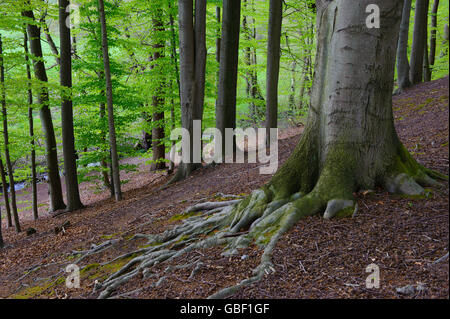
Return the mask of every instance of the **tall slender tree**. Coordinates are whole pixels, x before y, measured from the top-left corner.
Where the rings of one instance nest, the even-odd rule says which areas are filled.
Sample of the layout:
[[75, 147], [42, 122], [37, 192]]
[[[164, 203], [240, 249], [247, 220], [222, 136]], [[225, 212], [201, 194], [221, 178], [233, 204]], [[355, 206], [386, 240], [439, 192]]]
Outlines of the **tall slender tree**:
[[423, 64], [424, 60], [425, 48], [427, 40], [427, 36], [426, 29], [428, 13], [429, 4], [429, 0], [416, 0], [416, 6], [413, 37], [413, 41], [411, 50], [410, 67], [410, 80], [412, 84], [416, 84], [421, 82], [423, 78]]
[[111, 153], [112, 184], [114, 185], [114, 192], [116, 201], [122, 200], [122, 195], [120, 181], [119, 160], [117, 150], [116, 136], [114, 119], [113, 98], [111, 75], [109, 55], [108, 44], [107, 30], [105, 13], [104, 2], [103, 0], [98, 0], [98, 7], [101, 25], [102, 52], [103, 56], [104, 71], [106, 86], [106, 93], [108, 117], [109, 137], [109, 141]]
[[202, 120], [203, 116], [205, 81], [206, 53], [206, 0], [197, 0], [195, 3], [195, 22], [193, 11], [193, 0], [179, 0], [178, 4], [179, 16], [180, 69], [180, 89], [181, 111], [181, 121], [182, 127], [190, 133], [190, 159], [189, 163], [181, 162], [174, 176], [169, 183], [173, 183], [180, 180], [184, 179], [201, 166], [201, 149], [194, 149], [193, 137], [193, 120]]
[[9, 146], [9, 142], [8, 123], [7, 119], [6, 98], [5, 72], [5, 68], [3, 54], [3, 46], [1, 34], [0, 35], [0, 89], [1, 93], [0, 96], [2, 111], [3, 132], [4, 144], [4, 148], [5, 160], [8, 172], [9, 181], [11, 197], [11, 201], [12, 215], [13, 215], [16, 232], [21, 232], [21, 229], [18, 214], [16, 196], [15, 188], [14, 173], [10, 157]]
[[11, 210], [9, 200], [8, 191], [8, 187], [6, 179], [6, 175], [5, 171], [1, 154], [0, 155], [0, 174], [1, 178], [4, 201], [6, 211], [7, 221], [7, 228], [12, 227], [12, 221]]
[[26, 8], [21, 15], [27, 19], [27, 28], [28, 36], [34, 69], [35, 78], [40, 81], [41, 85], [38, 95], [38, 103], [40, 106], [40, 116], [45, 140], [48, 181], [50, 201], [50, 211], [54, 211], [66, 208], [63, 198], [59, 169], [57, 153], [57, 147], [53, 123], [49, 102], [49, 94], [47, 84], [48, 80], [43, 57], [41, 43], [41, 33], [31, 9], [29, 1], [25, 1]]
[[269, 24], [268, 29], [268, 42], [267, 63], [266, 86], [267, 101], [266, 108], [266, 125], [267, 135], [266, 142], [270, 143], [270, 129], [278, 127], [277, 123], [278, 119], [278, 86], [280, 62], [280, 44], [282, 24], [282, 0], [270, 0]]
[[31, 148], [31, 155], [30, 153], [31, 161], [31, 170], [32, 178], [31, 182], [32, 188], [32, 209], [34, 221], [38, 219], [37, 187], [36, 161], [34, 129], [33, 106], [33, 97], [31, 79], [31, 70], [29, 60], [28, 39], [26, 30], [24, 30], [24, 49], [25, 57], [26, 69], [28, 84], [27, 92], [28, 104], [28, 112], [29, 132]]
[[1, 211], [1, 206], [0, 209], [0, 248], [1, 250], [4, 246], [4, 242], [2, 234], [2, 226]]
[[[164, 139], [165, 135], [164, 124], [164, 109], [165, 98], [164, 100], [165, 81], [160, 77], [158, 86], [155, 91], [152, 100], [153, 115], [152, 144], [153, 162], [151, 166], [151, 170], [159, 170], [165, 168], [165, 148]], [[164, 56], [165, 40], [161, 34], [164, 30], [163, 13], [161, 8], [156, 10], [152, 19], [154, 34], [155, 37], [153, 47], [154, 50], [153, 55], [153, 61], [152, 68], [156, 68]]]
[[429, 63], [432, 69], [435, 63], [436, 47], [437, 24], [438, 16], [439, 0], [434, 0], [434, 1], [431, 14], [431, 26], [430, 35], [429, 56]]
[[[225, 160], [225, 128], [236, 129], [236, 100], [237, 78], [238, 66], [239, 44], [240, 22], [241, 0], [223, 0], [222, 35], [220, 53], [219, 77], [218, 90], [218, 98], [216, 108], [216, 128], [221, 132], [222, 138], [222, 161]], [[235, 139], [233, 139], [233, 151], [235, 147]]]
[[72, 59], [71, 32], [66, 20], [69, 18], [69, 12], [66, 10], [69, 5], [69, 0], [59, 0], [59, 22], [60, 44], [60, 83], [63, 89], [62, 94], [61, 114], [62, 134], [63, 150], [65, 174], [66, 193], [67, 207], [67, 211], [72, 211], [77, 210], [83, 207], [80, 197], [78, 182], [76, 155], [74, 137], [73, 116], [72, 93]]
[[411, 82], [409, 77], [410, 69], [408, 58], [408, 46], [409, 28], [410, 22], [411, 4], [412, 0], [404, 0], [402, 16], [400, 27], [399, 37], [397, 51], [397, 79], [399, 91], [402, 91], [407, 88], [411, 86]]

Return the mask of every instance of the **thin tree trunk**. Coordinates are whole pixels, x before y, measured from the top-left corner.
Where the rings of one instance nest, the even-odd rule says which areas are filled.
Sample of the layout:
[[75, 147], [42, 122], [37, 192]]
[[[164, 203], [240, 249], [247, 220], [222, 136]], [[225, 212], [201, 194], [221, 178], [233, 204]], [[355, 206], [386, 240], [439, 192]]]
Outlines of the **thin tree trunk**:
[[408, 58], [408, 53], [407, 51], [408, 47], [409, 27], [410, 23], [411, 3], [412, 0], [404, 0], [404, 3], [402, 17], [400, 28], [398, 44], [397, 53], [397, 77], [398, 87], [400, 91], [402, 91], [407, 88], [411, 86], [410, 77], [409, 79], [410, 68]]
[[18, 214], [16, 196], [15, 190], [14, 173], [11, 162], [10, 158], [9, 147], [9, 138], [7, 118], [6, 101], [5, 71], [4, 61], [3, 56], [3, 48], [2, 39], [0, 33], [0, 77], [1, 101], [2, 113], [3, 129], [4, 145], [5, 159], [9, 177], [11, 198], [11, 204], [14, 221], [16, 232], [21, 232], [21, 229]]
[[[218, 99], [216, 109], [216, 128], [222, 133], [222, 163], [225, 158], [225, 128], [236, 129], [236, 100], [237, 78], [238, 64], [239, 44], [241, 0], [223, 0], [222, 36], [220, 54], [219, 80], [218, 91]], [[235, 144], [235, 138], [233, 138], [233, 144], [232, 148], [234, 154]]]
[[38, 219], [37, 187], [36, 161], [35, 141], [34, 134], [34, 125], [33, 110], [32, 106], [33, 102], [33, 98], [31, 84], [31, 70], [29, 62], [28, 40], [26, 30], [24, 32], [24, 47], [26, 67], [27, 76], [28, 84], [27, 94], [28, 100], [28, 112], [29, 130], [31, 149], [31, 170], [32, 178], [31, 182], [32, 186], [32, 207], [34, 221]]
[[4, 246], [4, 242], [2, 234], [2, 226], [1, 211], [1, 206], [0, 209], [0, 248], [1, 250]]
[[423, 81], [425, 82], [429, 82], [431, 79], [431, 71], [428, 58], [428, 44], [426, 40], [425, 43], [424, 53], [423, 60], [424, 58], [423, 65]]
[[426, 44], [427, 40], [426, 27], [427, 23], [429, 0], [416, 0], [416, 7], [414, 27], [412, 48], [411, 50], [410, 73], [410, 80], [412, 84], [416, 84], [421, 82], [423, 77], [423, 65], [425, 49]]
[[104, 4], [103, 0], [98, 0], [99, 12], [101, 24], [102, 42], [102, 48], [104, 68], [106, 84], [106, 92], [108, 115], [109, 138], [111, 153], [111, 163], [113, 182], [116, 201], [120, 201], [122, 197], [120, 182], [119, 162], [117, 150], [116, 139], [113, 104], [112, 87], [110, 65], [109, 59], [108, 44], [105, 13]]
[[69, 0], [59, 0], [59, 20], [60, 42], [60, 84], [67, 92], [62, 92], [61, 116], [62, 130], [63, 153], [64, 161], [65, 175], [67, 211], [73, 211], [83, 208], [80, 197], [78, 184], [76, 156], [74, 141], [73, 112], [72, 97], [72, 69], [71, 46], [71, 38], [70, 29], [66, 25], [66, 20], [69, 16], [69, 13], [65, 11], [69, 4]]
[[[50, 212], [66, 208], [64, 203], [59, 171], [56, 140], [51, 113], [49, 106], [49, 98], [48, 87], [45, 85], [48, 81], [43, 58], [40, 36], [40, 31], [38, 27], [32, 23], [28, 23], [27, 26], [28, 37], [30, 44], [30, 49], [33, 56], [35, 78], [40, 81], [43, 85], [40, 90], [38, 97], [38, 102], [41, 106], [40, 111], [40, 117], [45, 138], [46, 150], [46, 156], [48, 172], [48, 181], [50, 201]], [[35, 22], [34, 13], [31, 10], [22, 12], [22, 15]]]
[[10, 206], [8, 192], [8, 188], [7, 184], [5, 171], [2, 158], [0, 154], [0, 172], [2, 184], [2, 187], [4, 199], [6, 211], [7, 221], [7, 228], [12, 227], [12, 219]]
[[437, 24], [437, 19], [439, 3], [439, 0], [434, 0], [431, 16], [431, 34], [430, 38], [429, 59], [429, 63], [431, 67], [433, 67], [435, 63], [436, 49], [436, 44]]
[[52, 38], [46, 22], [45, 19], [42, 21], [44, 32], [44, 34], [48, 44], [49, 44], [51, 50], [53, 55], [55, 56], [55, 59], [58, 65], [62, 64], [61, 63], [61, 59], [59, 54], [58, 49], [55, 43]]
[[[164, 123], [164, 106], [165, 102], [164, 97], [164, 91], [165, 83], [161, 77], [159, 80], [159, 85], [152, 98], [153, 117], [152, 143], [153, 161], [151, 166], [151, 170], [156, 170], [165, 169], [165, 147], [164, 140], [165, 136]], [[159, 40], [153, 46], [154, 51], [153, 56], [153, 62], [158, 63], [159, 59], [164, 57], [164, 41]], [[160, 10], [156, 10], [156, 16], [152, 19], [154, 27], [154, 32], [156, 33], [164, 31], [164, 27], [162, 19], [162, 14]], [[158, 65], [153, 64], [152, 69]], [[156, 38], [161, 39], [157, 35]]]
[[269, 144], [271, 136], [270, 131], [271, 128], [278, 128], [278, 87], [280, 58], [280, 44], [282, 24], [282, 0], [270, 0], [269, 26], [268, 27], [268, 43], [267, 64], [266, 87], [267, 100], [266, 109], [266, 143]]
[[[174, 66], [176, 82], [177, 84], [177, 91], [179, 100], [181, 101], [180, 92], [180, 76], [178, 66], [177, 52], [176, 35], [175, 31], [174, 20], [171, 9], [172, 9], [171, 4], [170, 6], [171, 1], [169, 1], [169, 11], [170, 9], [169, 17], [171, 36], [171, 59]], [[176, 125], [175, 112], [175, 104], [173, 96], [171, 102], [171, 129], [174, 130]], [[168, 171], [170, 175], [174, 170], [175, 164], [170, 157], [169, 167]], [[175, 141], [171, 141], [171, 149], [173, 149], [176, 145]], [[172, 79], [170, 82], [171, 92], [173, 92], [173, 84]]]

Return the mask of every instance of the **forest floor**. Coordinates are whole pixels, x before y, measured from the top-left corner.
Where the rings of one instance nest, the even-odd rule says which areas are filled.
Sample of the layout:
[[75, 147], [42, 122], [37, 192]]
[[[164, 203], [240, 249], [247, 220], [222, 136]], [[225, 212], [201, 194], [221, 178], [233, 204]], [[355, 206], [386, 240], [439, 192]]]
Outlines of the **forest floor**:
[[[449, 298], [449, 261], [434, 262], [449, 252], [449, 189], [446, 181], [443, 188], [430, 189], [427, 198], [410, 198], [388, 194], [384, 190], [356, 193], [359, 209], [356, 218], [325, 220], [319, 215], [303, 219], [284, 235], [274, 250], [273, 259], [275, 272], [267, 275], [258, 284], [249, 285], [231, 298]], [[175, 184], [163, 191], [158, 190], [170, 177], [163, 173], [148, 173], [148, 167], [142, 164], [140, 171], [128, 174], [123, 201], [115, 204], [106, 194], [93, 194], [92, 185], [82, 185], [82, 198], [87, 207], [82, 210], [53, 218], [44, 213], [38, 221], [33, 221], [23, 213], [23, 230], [33, 226], [38, 232], [30, 236], [7, 229], [3, 231], [7, 247], [0, 251], [0, 298], [97, 298], [92, 291], [94, 281], [104, 279], [123, 265], [127, 259], [104, 264], [122, 254], [146, 244], [144, 240], [128, 240], [136, 233], [159, 233], [177, 224], [184, 209], [198, 202], [224, 200], [221, 194], [248, 194], [268, 181], [271, 175], [259, 175], [259, 164], [223, 164], [216, 167], [199, 170], [186, 180]], [[445, 174], [449, 175], [449, 77], [416, 86], [394, 97], [394, 111], [397, 131], [404, 144], [421, 164]], [[204, 298], [224, 287], [233, 285], [250, 276], [253, 268], [257, 266], [262, 252], [255, 245], [241, 251], [239, 256], [223, 257], [221, 247], [207, 249], [187, 254], [171, 262], [173, 265], [195, 259], [203, 262], [203, 267], [189, 280], [191, 269], [182, 269], [166, 275], [166, 279], [156, 288], [149, 288], [155, 279], [134, 278], [112, 294], [127, 298]], [[81, 289], [67, 289], [65, 267], [78, 259], [72, 252], [89, 249], [92, 244], [99, 244], [112, 239], [113, 243], [109, 248], [78, 262], [81, 269]], [[302, 128], [294, 128], [284, 132], [279, 144], [280, 164], [285, 161], [301, 136]], [[380, 288], [366, 289], [367, 266], [373, 263], [380, 267]], [[416, 288], [402, 295], [396, 289], [410, 285]], [[163, 273], [168, 263], [153, 267], [153, 272]], [[55, 228], [70, 220], [64, 232], [55, 233]]]

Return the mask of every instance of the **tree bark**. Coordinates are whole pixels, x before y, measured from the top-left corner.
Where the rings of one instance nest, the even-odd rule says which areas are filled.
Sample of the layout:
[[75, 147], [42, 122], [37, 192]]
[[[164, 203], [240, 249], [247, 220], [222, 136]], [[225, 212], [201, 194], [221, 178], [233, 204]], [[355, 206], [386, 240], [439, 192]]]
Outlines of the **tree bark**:
[[[348, 206], [354, 207], [353, 193], [357, 191], [381, 186], [393, 193], [401, 193], [411, 195], [424, 193], [423, 186], [438, 184], [432, 178], [438, 178], [439, 174], [423, 167], [414, 160], [400, 141], [395, 130], [392, 109], [392, 94], [396, 52], [403, 1], [374, 0], [363, 0], [356, 3], [351, 0], [336, 0], [319, 3], [317, 19], [318, 23], [318, 46], [314, 81], [312, 90], [311, 105], [305, 132], [293, 153], [264, 189], [271, 202], [284, 201], [297, 193], [302, 194], [298, 200], [293, 200], [286, 210], [286, 214], [294, 214], [290, 222], [303, 216], [319, 212], [326, 207], [324, 217], [330, 218]], [[366, 6], [375, 2], [381, 9], [381, 28], [366, 29], [364, 18]]]
[[[222, 163], [225, 159], [225, 129], [228, 128], [236, 129], [236, 100], [237, 78], [239, 47], [240, 18], [241, 4], [241, 0], [223, 0], [223, 7], [222, 30], [222, 35], [220, 53], [219, 79], [218, 90], [218, 98], [216, 108], [216, 128], [221, 132], [222, 138]], [[235, 139], [233, 139], [233, 153], [235, 148]]]
[[194, 149], [193, 136], [193, 120], [202, 120], [203, 115], [205, 80], [206, 54], [206, 0], [198, 0], [195, 4], [195, 23], [194, 25], [193, 6], [193, 0], [179, 0], [178, 4], [179, 16], [180, 61], [180, 89], [181, 111], [181, 119], [182, 127], [190, 133], [190, 163], [180, 163], [176, 172], [169, 184], [184, 179], [201, 166], [201, 149]]
[[59, 20], [60, 42], [60, 84], [65, 91], [62, 91], [61, 117], [62, 129], [63, 155], [64, 159], [65, 177], [66, 191], [67, 211], [73, 211], [83, 208], [80, 197], [77, 174], [77, 166], [74, 139], [72, 94], [72, 77], [71, 38], [70, 29], [66, 25], [66, 19], [70, 16], [66, 9], [69, 5], [69, 0], [59, 0]]
[[407, 88], [411, 86], [410, 77], [409, 79], [410, 68], [408, 58], [408, 45], [409, 29], [411, 8], [411, 4], [412, 0], [404, 0], [404, 4], [403, 9], [402, 18], [400, 26], [399, 38], [397, 52], [397, 77], [398, 87], [400, 91], [402, 91]]
[[0, 174], [2, 183], [2, 187], [5, 205], [7, 220], [7, 227], [9, 228], [13, 226], [12, 221], [11, 210], [9, 200], [8, 191], [8, 187], [6, 179], [5, 169], [4, 168], [3, 161], [0, 154]]
[[31, 148], [31, 170], [32, 178], [31, 182], [32, 186], [32, 209], [34, 221], [38, 219], [37, 187], [36, 161], [35, 141], [34, 134], [34, 129], [33, 106], [32, 108], [33, 102], [32, 86], [31, 81], [31, 70], [29, 60], [28, 39], [27, 34], [25, 29], [24, 32], [24, 47], [25, 57], [26, 69], [28, 84], [27, 94], [28, 100], [28, 110], [29, 132]]
[[279, 76], [280, 54], [280, 44], [282, 24], [282, 0], [270, 0], [269, 24], [268, 27], [268, 41], [267, 64], [266, 87], [267, 94], [266, 101], [266, 144], [270, 144], [270, 128], [278, 128], [278, 84]]
[[[43, 132], [45, 137], [47, 166], [48, 170], [48, 181], [50, 201], [50, 212], [67, 208], [64, 203], [59, 171], [56, 140], [51, 113], [49, 106], [49, 95], [47, 86], [45, 85], [48, 81], [44, 63], [41, 44], [40, 31], [38, 27], [34, 24], [28, 22], [27, 27], [28, 37], [30, 44], [30, 49], [33, 59], [34, 72], [36, 79], [42, 83], [42, 86], [38, 95], [38, 102], [41, 106], [40, 111], [40, 117], [41, 119]], [[29, 10], [22, 12], [22, 16], [27, 17], [30, 21], [35, 21], [33, 11]]]
[[2, 227], [1, 212], [1, 206], [0, 209], [0, 248], [1, 250], [4, 246], [4, 242], [2, 234]]
[[412, 48], [411, 50], [410, 73], [410, 80], [412, 84], [416, 84], [421, 82], [423, 78], [423, 65], [425, 49], [427, 38], [426, 27], [428, 14], [429, 0], [416, 0], [416, 7], [414, 27]]
[[[165, 146], [164, 141], [165, 135], [164, 124], [164, 107], [165, 103], [164, 94], [165, 82], [161, 76], [159, 79], [159, 84], [152, 98], [153, 117], [152, 141], [153, 161], [151, 166], [151, 170], [158, 170], [165, 169]], [[157, 67], [158, 60], [164, 57], [165, 41], [161, 39], [160, 33], [164, 30], [164, 25], [162, 19], [162, 12], [158, 9], [152, 20], [156, 40], [156, 42], [153, 46], [154, 51], [153, 56], [153, 61], [157, 64], [152, 64], [152, 68]]]
[[439, 0], [435, 0], [433, 4], [432, 10], [431, 23], [431, 34], [430, 39], [429, 58], [429, 62], [430, 66], [434, 66], [435, 62], [436, 50], [436, 44], [437, 24], [437, 19], [439, 3]]
[[111, 152], [112, 183], [114, 186], [115, 199], [118, 201], [122, 200], [122, 195], [120, 181], [119, 161], [118, 157], [116, 140], [116, 136], [114, 118], [113, 100], [112, 87], [110, 65], [108, 47], [108, 43], [105, 13], [104, 4], [103, 0], [98, 0], [99, 13], [101, 25], [102, 50], [106, 87], [106, 92], [108, 116], [109, 137], [109, 141]]
[[16, 197], [14, 177], [14, 173], [10, 157], [9, 148], [9, 138], [7, 118], [6, 101], [5, 69], [4, 63], [3, 52], [3, 47], [1, 35], [0, 36], [0, 85], [1, 95], [0, 95], [2, 111], [3, 132], [4, 142], [4, 146], [5, 160], [8, 172], [9, 179], [10, 185], [11, 201], [11, 205], [15, 228], [17, 233], [21, 232], [21, 229], [18, 214]]
[[[263, 119], [264, 115], [264, 110], [261, 110], [261, 106], [265, 103], [264, 97], [262, 96], [260, 88], [258, 82], [258, 78], [256, 68], [256, 50], [255, 46], [247, 46], [244, 50], [244, 62], [247, 66], [246, 79], [246, 83], [247, 87], [246, 91], [249, 101], [250, 117], [253, 121], [253, 124], [256, 126], [258, 122]], [[243, 16], [242, 30], [247, 41], [255, 40], [256, 35], [254, 31], [249, 26], [249, 19], [247, 16]], [[244, 8], [247, 8], [248, 1], [246, 0], [244, 2]], [[253, 21], [254, 24], [254, 18]]]

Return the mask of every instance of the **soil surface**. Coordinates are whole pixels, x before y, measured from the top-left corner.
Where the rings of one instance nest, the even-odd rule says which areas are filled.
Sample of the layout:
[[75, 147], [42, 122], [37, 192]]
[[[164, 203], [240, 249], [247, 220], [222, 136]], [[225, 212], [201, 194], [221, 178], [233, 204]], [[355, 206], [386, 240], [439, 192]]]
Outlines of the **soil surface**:
[[[449, 260], [435, 262], [448, 253], [449, 237], [449, 201], [448, 181], [443, 187], [430, 189], [425, 198], [410, 198], [389, 194], [382, 190], [367, 191], [356, 194], [359, 210], [355, 218], [324, 220], [319, 216], [305, 217], [283, 236], [274, 250], [273, 261], [275, 270], [258, 283], [243, 289], [231, 298], [449, 298]], [[269, 181], [271, 175], [259, 175], [259, 164], [225, 164], [200, 170], [187, 179], [161, 191], [160, 187], [171, 177], [165, 172], [151, 173], [141, 159], [129, 159], [141, 163], [139, 172], [130, 173], [124, 178], [130, 181], [124, 186], [124, 200], [118, 203], [110, 199], [107, 191], [96, 194], [93, 184], [81, 183], [82, 202], [88, 207], [79, 211], [54, 217], [48, 216], [42, 204], [40, 219], [34, 222], [28, 209], [20, 213], [23, 229], [33, 227], [37, 232], [30, 236], [2, 227], [6, 246], [0, 253], [0, 298], [97, 298], [92, 288], [95, 280], [102, 280], [122, 266], [127, 260], [110, 261], [145, 244], [144, 240], [129, 240], [136, 233], [159, 233], [179, 223], [177, 216], [186, 208], [200, 202], [223, 199], [222, 194], [245, 195]], [[449, 167], [448, 77], [431, 82], [421, 84], [393, 97], [396, 127], [401, 140], [417, 160], [427, 167], [448, 175]], [[203, 262], [203, 267], [190, 279], [191, 268], [181, 269], [167, 275], [157, 288], [148, 288], [159, 279], [135, 278], [118, 289], [113, 295], [122, 298], [204, 298], [219, 290], [251, 276], [253, 268], [257, 266], [262, 252], [253, 245], [233, 257], [222, 257], [220, 247], [189, 253], [171, 262], [171, 266], [195, 260]], [[67, 289], [65, 267], [78, 259], [73, 252], [89, 249], [92, 244], [99, 244], [109, 240], [115, 241], [108, 249], [87, 258], [77, 264], [81, 269], [81, 288]], [[283, 131], [279, 146], [280, 165], [285, 161], [299, 140], [303, 127], [298, 127]], [[366, 279], [371, 273], [366, 271], [371, 263], [379, 267], [380, 287], [370, 289], [366, 287]], [[153, 272], [162, 275], [169, 264], [165, 263], [154, 267]], [[41, 184], [40, 199], [40, 203], [46, 202], [46, 186]], [[401, 293], [396, 290], [411, 285], [410, 293]], [[62, 232], [55, 233], [55, 228], [67, 223]], [[26, 201], [28, 190], [23, 190], [21, 199]]]

